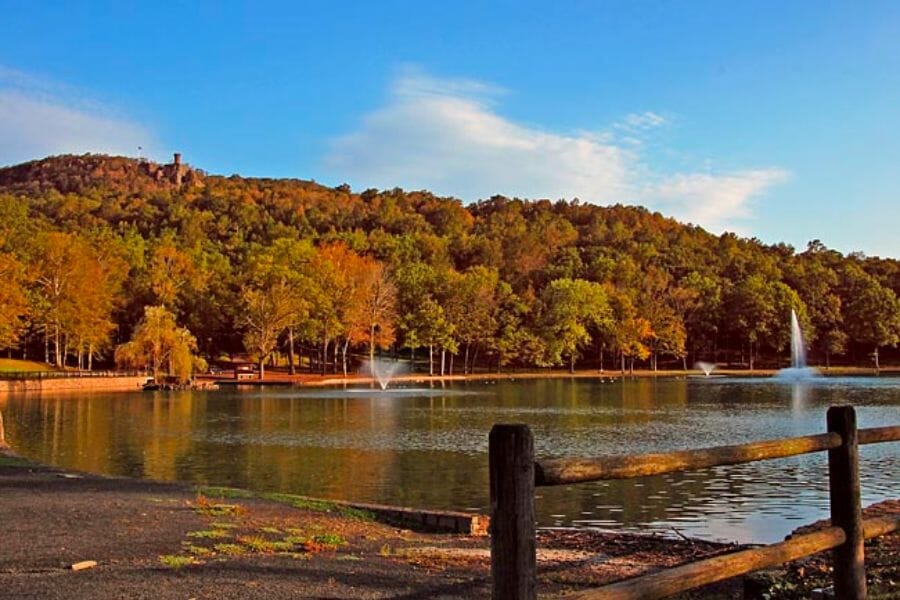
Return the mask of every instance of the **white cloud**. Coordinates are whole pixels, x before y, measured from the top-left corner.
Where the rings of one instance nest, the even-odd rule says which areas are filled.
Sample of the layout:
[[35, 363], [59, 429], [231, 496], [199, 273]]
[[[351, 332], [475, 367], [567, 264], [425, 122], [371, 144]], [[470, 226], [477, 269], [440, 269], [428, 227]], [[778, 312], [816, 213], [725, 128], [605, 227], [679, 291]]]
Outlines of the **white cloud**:
[[30, 75], [0, 67], [0, 165], [16, 163], [55, 154], [89, 152], [134, 155], [140, 145], [149, 153], [156, 144], [155, 138], [146, 128], [125, 118], [114, 115], [115, 111], [91, 101], [75, 90], [36, 78]]
[[784, 169], [771, 168], [733, 172], [721, 175], [699, 173], [677, 174], [666, 178], [658, 183], [649, 185], [640, 194], [659, 211], [705, 227], [713, 231], [735, 230], [740, 232], [743, 228], [738, 222], [752, 217], [752, 201], [771, 187], [787, 180], [789, 174]]
[[528, 198], [575, 198], [594, 203], [637, 203], [717, 231], [737, 228], [741, 221], [751, 216], [750, 201], [787, 177], [783, 170], [771, 168], [717, 174], [653, 172], [642, 160], [642, 134], [669, 123], [666, 117], [651, 111], [630, 114], [604, 131], [561, 133], [548, 131], [506, 119], [496, 112], [493, 103], [502, 90], [477, 81], [440, 79], [409, 70], [392, 83], [387, 103], [364, 116], [356, 130], [333, 140], [324, 161], [326, 170], [358, 187], [425, 189], [470, 201], [498, 194]]
[[667, 119], [660, 115], [651, 111], [646, 111], [642, 113], [632, 113], [627, 115], [623, 120], [622, 127], [634, 130], [647, 130], [662, 126], [667, 123]]

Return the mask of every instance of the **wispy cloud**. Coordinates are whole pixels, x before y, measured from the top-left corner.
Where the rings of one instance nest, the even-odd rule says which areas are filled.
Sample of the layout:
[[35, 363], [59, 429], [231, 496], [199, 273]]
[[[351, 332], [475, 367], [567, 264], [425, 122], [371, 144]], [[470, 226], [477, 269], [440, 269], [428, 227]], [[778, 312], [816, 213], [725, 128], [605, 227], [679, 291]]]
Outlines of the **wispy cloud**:
[[771, 187], [787, 180], [789, 176], [787, 171], [777, 168], [748, 170], [716, 175], [700, 173], [678, 174], [665, 178], [658, 183], [648, 185], [642, 190], [641, 197], [650, 205], [664, 213], [676, 216], [683, 220], [702, 225], [713, 231], [730, 230], [745, 233], [745, 226], [740, 222], [752, 217], [752, 202]]
[[144, 126], [117, 114], [116, 110], [97, 102], [78, 90], [22, 72], [0, 67], [0, 165], [20, 162], [53, 154], [93, 152], [134, 155], [140, 145], [149, 152], [157, 145], [153, 134]]
[[440, 194], [475, 200], [497, 194], [527, 198], [577, 198], [592, 203], [637, 203], [714, 230], [736, 229], [751, 215], [751, 201], [788, 176], [779, 168], [752, 169], [721, 173], [658, 173], [647, 167], [641, 136], [670, 122], [658, 112], [647, 111], [628, 114], [602, 131], [564, 133], [547, 131], [502, 117], [495, 104], [504, 91], [488, 84], [469, 80], [440, 79], [409, 70], [393, 81], [386, 104], [364, 115], [355, 131], [334, 139], [324, 162], [327, 170], [359, 187], [429, 189]]

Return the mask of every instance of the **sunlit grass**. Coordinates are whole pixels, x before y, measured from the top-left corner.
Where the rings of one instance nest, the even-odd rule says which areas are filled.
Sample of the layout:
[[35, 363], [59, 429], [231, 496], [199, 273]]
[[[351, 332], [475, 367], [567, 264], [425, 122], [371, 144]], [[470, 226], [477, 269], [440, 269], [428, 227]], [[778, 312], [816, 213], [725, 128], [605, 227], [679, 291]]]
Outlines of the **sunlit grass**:
[[40, 362], [16, 359], [0, 358], [0, 372], [20, 372], [43, 371], [52, 371], [57, 369], [48, 364]]

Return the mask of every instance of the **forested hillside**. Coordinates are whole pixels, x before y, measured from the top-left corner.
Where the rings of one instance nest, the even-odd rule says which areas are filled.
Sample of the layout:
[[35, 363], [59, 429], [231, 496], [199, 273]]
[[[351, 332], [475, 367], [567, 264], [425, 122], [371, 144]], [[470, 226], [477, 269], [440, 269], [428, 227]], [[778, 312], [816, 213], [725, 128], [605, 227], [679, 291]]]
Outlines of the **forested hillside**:
[[[717, 236], [640, 208], [496, 197], [466, 206], [456, 199], [400, 190], [352, 192], [347, 186], [328, 188], [309, 181], [211, 176], [182, 165], [158, 165], [128, 158], [90, 155], [54, 157], [0, 170], [0, 348], [11, 348], [10, 354], [84, 368], [113, 361], [118, 346], [120, 362], [141, 362], [124, 343], [147, 334], [153, 323], [166, 322], [181, 345], [211, 359], [223, 353], [246, 353], [257, 359], [302, 356], [304, 369], [354, 370], [361, 355], [385, 353], [431, 357], [434, 371], [561, 365], [610, 369], [688, 364], [696, 359], [782, 367], [787, 360], [789, 312], [797, 310], [815, 362], [837, 361], [870, 364], [877, 350], [894, 346], [900, 338], [900, 269], [896, 260], [841, 255], [815, 240], [799, 252], [786, 245], [769, 246], [730, 234]], [[173, 354], [155, 358], [177, 363]]]

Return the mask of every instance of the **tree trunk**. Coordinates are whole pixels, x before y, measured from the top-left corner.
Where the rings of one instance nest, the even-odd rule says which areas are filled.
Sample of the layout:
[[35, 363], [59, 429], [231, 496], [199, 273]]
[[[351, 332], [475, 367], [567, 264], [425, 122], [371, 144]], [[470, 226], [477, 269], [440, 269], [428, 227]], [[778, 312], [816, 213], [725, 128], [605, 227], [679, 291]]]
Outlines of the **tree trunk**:
[[463, 374], [465, 375], [469, 373], [469, 354], [470, 344], [466, 343], [465, 347], [464, 360], [464, 369]]
[[295, 351], [294, 344], [293, 327], [288, 327], [288, 348], [289, 370], [289, 375], [296, 375], [295, 360]]
[[574, 374], [575, 372], [575, 354], [573, 351], [570, 355], [570, 359], [569, 370], [570, 374]]
[[320, 367], [321, 374], [325, 375], [327, 371], [327, 359], [328, 355], [329, 341], [326, 336], [323, 343], [322, 357], [322, 361]]
[[749, 345], [749, 367], [750, 371], [754, 371], [754, 353], [753, 342], [751, 341]]
[[624, 352], [620, 352], [621, 364], [621, 373], [624, 375], [626, 371], [626, 360]]
[[349, 345], [349, 337], [347, 337], [343, 346], [342, 351], [342, 358], [343, 374], [346, 378], [348, 374], [348, 368], [347, 353]]
[[629, 368], [629, 372], [633, 377], [634, 373], [634, 367], [635, 357], [631, 355], [630, 360]]
[[265, 365], [265, 356], [260, 356], [258, 363], [259, 371], [259, 378], [260, 380], [264, 379]]
[[454, 372], [454, 364], [455, 354], [451, 353], [450, 357], [449, 366], [449, 375], [452, 376]]
[[374, 365], [375, 339], [375, 327], [374, 325], [370, 327], [369, 340], [369, 355], [370, 365]]
[[599, 372], [602, 373], [604, 372], [604, 347], [601, 343], [599, 355]]
[[433, 344], [429, 344], [429, 376], [433, 376], [434, 374], [434, 369], [433, 348]]
[[685, 355], [682, 355], [682, 363], [683, 371], [687, 371], [687, 354], [683, 354]]
[[58, 368], [62, 368], [62, 363], [60, 353], [61, 349], [60, 338], [60, 333], [58, 323], [55, 327], [54, 341], [55, 357], [55, 363]]
[[440, 370], [440, 374], [442, 378], [445, 374], [446, 350], [446, 348], [442, 347], [441, 349]]
[[92, 369], [93, 347], [92, 345], [89, 345], [88, 350], [88, 370], [91, 371]]
[[877, 345], [876, 345], [874, 349], [874, 356], [875, 372], [878, 373], [880, 369], [879, 358], [879, 349]]

